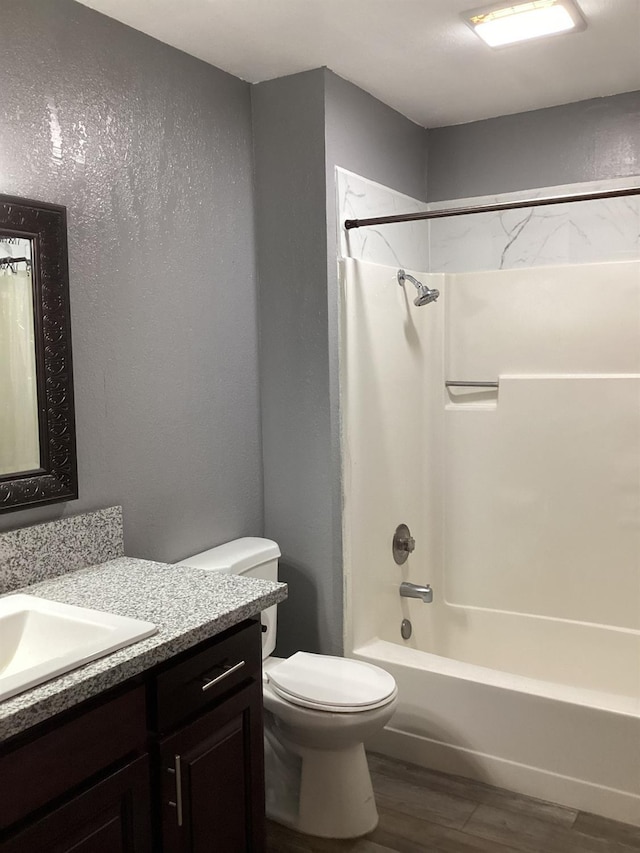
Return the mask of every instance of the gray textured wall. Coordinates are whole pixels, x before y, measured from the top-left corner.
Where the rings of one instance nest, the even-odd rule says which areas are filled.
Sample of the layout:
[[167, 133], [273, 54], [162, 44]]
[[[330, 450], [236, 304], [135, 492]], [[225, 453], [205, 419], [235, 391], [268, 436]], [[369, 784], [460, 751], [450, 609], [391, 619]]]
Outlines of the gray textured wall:
[[430, 201], [499, 193], [539, 187], [631, 176], [640, 173], [640, 91], [465, 124], [429, 130], [428, 187]]
[[[337, 165], [415, 198], [426, 199], [427, 131], [358, 87], [327, 69], [325, 73], [325, 128], [328, 189], [332, 192], [333, 169]], [[335, 203], [332, 195], [331, 213], [335, 215]]]
[[256, 181], [258, 266], [260, 274], [261, 387], [265, 489], [265, 533], [279, 542], [283, 552], [281, 575], [290, 585], [290, 600], [279, 610], [279, 654], [287, 654], [298, 648], [334, 654], [342, 649], [342, 606], [341, 501], [337, 371], [338, 342], [335, 193], [334, 169], [337, 164], [407, 193], [424, 197], [425, 131], [359, 89], [324, 68], [253, 86]]
[[247, 84], [69, 0], [4, 0], [2, 7], [3, 54], [0, 69], [0, 192], [66, 204], [69, 217], [70, 276], [80, 500], [66, 504], [0, 516], [0, 531], [116, 503], [124, 507], [126, 553], [170, 561], [226, 539], [262, 531], [262, 494], [257, 367], [257, 307], [254, 255], [250, 91]]
[[265, 535], [278, 541], [282, 551], [281, 578], [290, 584], [290, 599], [279, 608], [278, 654], [287, 654], [296, 649], [333, 653], [341, 647], [341, 581], [337, 582], [332, 563], [333, 521], [332, 510], [330, 403], [327, 331], [324, 112], [324, 71], [318, 70], [262, 83], [252, 87], [255, 158], [256, 223], [260, 302], [260, 360], [265, 511]]

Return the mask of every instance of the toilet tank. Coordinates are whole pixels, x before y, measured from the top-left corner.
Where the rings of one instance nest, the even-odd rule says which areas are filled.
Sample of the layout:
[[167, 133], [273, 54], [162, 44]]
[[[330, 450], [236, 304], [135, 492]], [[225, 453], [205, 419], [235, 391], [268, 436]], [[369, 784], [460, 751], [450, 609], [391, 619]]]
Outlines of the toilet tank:
[[[176, 565], [186, 565], [201, 569], [276, 581], [278, 580], [278, 559], [280, 555], [279, 545], [271, 540], [254, 537], [245, 537], [228, 542], [182, 560]], [[262, 642], [262, 650], [263, 660], [273, 653], [276, 644], [277, 622], [277, 605], [273, 605], [260, 614], [263, 627]]]

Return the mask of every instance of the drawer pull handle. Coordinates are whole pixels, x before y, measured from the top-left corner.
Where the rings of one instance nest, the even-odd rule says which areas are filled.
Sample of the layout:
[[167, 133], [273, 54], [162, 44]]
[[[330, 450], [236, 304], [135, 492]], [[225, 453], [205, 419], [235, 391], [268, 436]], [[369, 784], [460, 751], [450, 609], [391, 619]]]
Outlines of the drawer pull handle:
[[209, 680], [205, 680], [205, 682], [201, 688], [203, 692], [209, 689], [235, 672], [245, 666], [245, 661], [243, 660], [232, 666], [227, 668], [219, 675]]

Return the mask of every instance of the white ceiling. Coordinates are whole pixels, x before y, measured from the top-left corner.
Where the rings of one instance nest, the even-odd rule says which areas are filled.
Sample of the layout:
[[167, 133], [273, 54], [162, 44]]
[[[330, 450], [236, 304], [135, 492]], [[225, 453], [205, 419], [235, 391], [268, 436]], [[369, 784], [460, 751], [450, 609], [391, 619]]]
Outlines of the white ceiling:
[[589, 25], [585, 31], [498, 50], [487, 48], [462, 21], [459, 13], [482, 5], [478, 0], [78, 0], [80, 2], [250, 82], [258, 82], [325, 65], [425, 127], [437, 127], [640, 89], [640, 0], [578, 0]]

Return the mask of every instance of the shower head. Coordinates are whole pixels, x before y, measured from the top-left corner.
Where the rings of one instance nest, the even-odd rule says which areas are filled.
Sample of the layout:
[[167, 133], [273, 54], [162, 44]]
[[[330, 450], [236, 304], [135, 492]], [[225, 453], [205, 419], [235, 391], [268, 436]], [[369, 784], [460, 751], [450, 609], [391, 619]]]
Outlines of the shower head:
[[422, 284], [420, 284], [418, 288], [418, 294], [414, 300], [414, 303], [417, 307], [428, 304], [437, 300], [440, 294], [439, 289], [432, 289]]
[[440, 294], [439, 290], [434, 288], [430, 288], [420, 282], [412, 276], [408, 274], [402, 269], [399, 269], [397, 275], [398, 282], [400, 286], [404, 286], [405, 279], [409, 281], [415, 286], [418, 293], [414, 300], [414, 305], [419, 307], [428, 304], [437, 300]]

